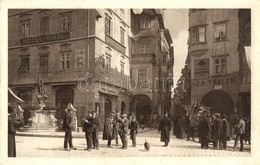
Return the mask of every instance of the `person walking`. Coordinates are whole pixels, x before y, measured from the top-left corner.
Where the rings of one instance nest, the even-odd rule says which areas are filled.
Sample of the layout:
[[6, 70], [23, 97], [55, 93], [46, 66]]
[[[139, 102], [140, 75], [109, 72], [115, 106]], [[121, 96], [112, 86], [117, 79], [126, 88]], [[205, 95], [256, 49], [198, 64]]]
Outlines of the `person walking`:
[[15, 136], [16, 132], [15, 125], [15, 116], [14, 109], [10, 106], [8, 106], [8, 157], [16, 157], [16, 147]]
[[238, 141], [239, 138], [240, 140], [240, 149], [239, 151], [243, 152], [243, 146], [245, 131], [245, 121], [243, 119], [242, 115], [239, 116], [239, 120], [238, 124], [237, 124], [235, 129], [236, 129], [238, 130], [234, 132], [236, 132], [236, 136], [234, 146], [234, 150], [236, 150]]
[[111, 142], [114, 138], [115, 140], [115, 129], [114, 116], [114, 112], [111, 112], [109, 117], [107, 117], [105, 123], [103, 133], [103, 135], [102, 139], [104, 140], [108, 140], [107, 146], [110, 148], [113, 146], [111, 146]]
[[[64, 145], [64, 150], [66, 151], [70, 151], [72, 149], [76, 150], [77, 148], [74, 147], [72, 141], [72, 135], [73, 123], [72, 125], [73, 110], [72, 108], [68, 108], [67, 107], [66, 112], [63, 122], [63, 126], [62, 127], [65, 132]], [[69, 143], [69, 147], [68, 149], [68, 145]]]
[[188, 112], [184, 115], [183, 120], [183, 128], [186, 134], [187, 139], [185, 140], [189, 141], [190, 139], [190, 120]]
[[165, 145], [163, 146], [167, 147], [170, 141], [170, 135], [171, 125], [171, 121], [169, 117], [168, 118], [168, 113], [166, 112], [165, 111], [164, 116], [161, 120], [159, 124], [158, 134], [159, 133], [161, 133], [161, 137], [160, 140], [161, 142], [165, 142]]
[[84, 118], [83, 121], [83, 130], [85, 133], [85, 137], [87, 144], [87, 148], [84, 150], [91, 151], [93, 146], [92, 147], [93, 141], [92, 142], [93, 138], [92, 136], [94, 131], [93, 126], [93, 117], [91, 112], [89, 110], [88, 115], [88, 117]]
[[222, 138], [223, 149], [226, 150], [227, 146], [227, 140], [229, 139], [230, 135], [230, 129], [229, 122], [227, 120], [227, 116], [225, 115], [223, 115], [222, 120], [222, 125], [221, 140]]
[[246, 117], [248, 118], [245, 118], [245, 124], [246, 122], [245, 129], [245, 143], [249, 142], [248, 143], [250, 146], [251, 142], [251, 124], [250, 117]]
[[132, 116], [131, 121], [129, 126], [130, 132], [130, 138], [132, 141], [133, 147], [136, 147], [136, 136], [138, 132], [138, 128], [139, 124], [138, 123], [135, 116]]
[[120, 125], [119, 121], [115, 120], [118, 118], [120, 118], [120, 113], [118, 112], [117, 111], [114, 119], [115, 127], [115, 139], [116, 145], [120, 144], [118, 142], [119, 137], [118, 139], [119, 134], [118, 130], [119, 132], [119, 125]]
[[127, 132], [128, 134], [129, 120], [128, 121], [127, 116], [126, 114], [122, 114], [122, 118], [116, 118], [116, 119], [119, 123], [119, 135], [121, 139], [122, 143], [122, 149], [127, 149], [128, 145]]
[[221, 138], [222, 130], [222, 119], [221, 121], [220, 115], [219, 113], [215, 113], [214, 116], [215, 116], [215, 120], [212, 122], [214, 122], [213, 126], [213, 130], [212, 130], [214, 133], [213, 145], [214, 149], [220, 149], [221, 151], [222, 147], [222, 138], [221, 140], [222, 136]]
[[99, 119], [97, 115], [96, 111], [94, 111], [92, 112], [93, 118], [93, 132], [92, 137], [93, 145], [93, 149], [99, 150], [99, 134], [98, 136], [99, 126], [100, 124]]

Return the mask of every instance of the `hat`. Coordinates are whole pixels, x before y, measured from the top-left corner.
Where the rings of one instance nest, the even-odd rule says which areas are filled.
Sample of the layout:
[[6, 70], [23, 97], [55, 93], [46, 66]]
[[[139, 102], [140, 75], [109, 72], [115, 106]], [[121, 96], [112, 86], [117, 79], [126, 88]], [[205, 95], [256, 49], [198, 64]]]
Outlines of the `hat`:
[[116, 115], [120, 115], [120, 113], [118, 112], [116, 112]]
[[114, 116], [114, 112], [111, 112], [110, 115]]
[[122, 116], [123, 117], [127, 117], [127, 114], [123, 113]]
[[220, 117], [220, 113], [215, 113], [214, 115], [218, 117]]

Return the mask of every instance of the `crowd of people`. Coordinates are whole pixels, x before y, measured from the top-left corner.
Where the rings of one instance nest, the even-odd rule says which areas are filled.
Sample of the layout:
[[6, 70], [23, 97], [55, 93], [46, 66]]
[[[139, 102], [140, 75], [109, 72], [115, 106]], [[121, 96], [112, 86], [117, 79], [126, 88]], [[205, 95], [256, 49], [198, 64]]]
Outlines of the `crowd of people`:
[[188, 112], [181, 118], [181, 124], [180, 124], [182, 128], [185, 132], [187, 139], [185, 140], [195, 140], [194, 137], [196, 131], [198, 138], [201, 145], [201, 148], [205, 149], [209, 149], [209, 143], [212, 142], [213, 144], [213, 149], [226, 150], [227, 148], [227, 141], [234, 139], [234, 144], [233, 149], [236, 150], [238, 145], [238, 141], [240, 141], [240, 147], [239, 151], [244, 151], [244, 142], [251, 144], [250, 137], [251, 131], [251, 127], [250, 118], [241, 116], [243, 115], [234, 114], [229, 121], [225, 114], [215, 113], [213, 115], [207, 110], [203, 110], [199, 117], [197, 113], [195, 115]]

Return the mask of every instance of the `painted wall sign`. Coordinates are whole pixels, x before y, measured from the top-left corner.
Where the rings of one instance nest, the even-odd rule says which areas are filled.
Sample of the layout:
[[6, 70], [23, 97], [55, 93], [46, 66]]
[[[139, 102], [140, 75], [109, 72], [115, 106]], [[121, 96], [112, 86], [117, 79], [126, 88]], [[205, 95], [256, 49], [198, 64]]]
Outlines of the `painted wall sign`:
[[194, 60], [194, 76], [197, 78], [209, 78], [209, 58], [206, 58], [202, 59]]
[[205, 86], [218, 86], [222, 85], [237, 84], [238, 82], [238, 78], [236, 77], [218, 77], [220, 78], [215, 78], [203, 80], [195, 80], [193, 81], [193, 85], [198, 87]]
[[79, 50], [75, 50], [75, 69], [84, 69], [85, 67], [85, 49], [77, 49]]
[[61, 40], [68, 39], [70, 38], [70, 32], [64, 32], [66, 33], [61, 33], [49, 35], [40, 36], [36, 37], [26, 38], [20, 40], [20, 44], [23, 45], [37, 44], [40, 43], [49, 42]]

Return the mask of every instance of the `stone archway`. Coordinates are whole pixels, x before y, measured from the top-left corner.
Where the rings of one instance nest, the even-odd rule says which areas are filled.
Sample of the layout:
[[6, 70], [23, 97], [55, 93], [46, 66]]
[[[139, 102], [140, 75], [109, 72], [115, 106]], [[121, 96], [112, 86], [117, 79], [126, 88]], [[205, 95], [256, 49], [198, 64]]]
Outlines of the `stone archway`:
[[204, 106], [208, 107], [212, 107], [215, 109], [213, 110], [215, 113], [226, 114], [228, 116], [229, 116], [234, 113], [234, 106], [232, 98], [231, 99], [230, 95], [223, 91], [219, 90], [215, 90], [208, 93], [202, 98], [201, 105]]
[[151, 102], [150, 98], [146, 95], [142, 94], [139, 94], [134, 96], [134, 104], [135, 106], [134, 110], [136, 114], [137, 120], [140, 122], [142, 115], [146, 122], [146, 126], [147, 124], [148, 126], [150, 119], [152, 113]]

